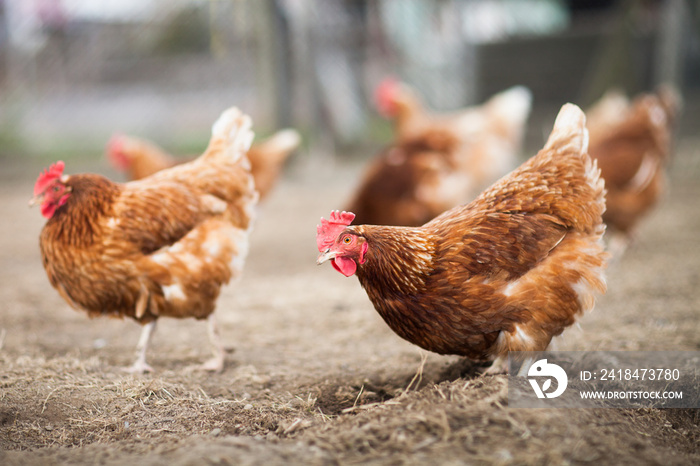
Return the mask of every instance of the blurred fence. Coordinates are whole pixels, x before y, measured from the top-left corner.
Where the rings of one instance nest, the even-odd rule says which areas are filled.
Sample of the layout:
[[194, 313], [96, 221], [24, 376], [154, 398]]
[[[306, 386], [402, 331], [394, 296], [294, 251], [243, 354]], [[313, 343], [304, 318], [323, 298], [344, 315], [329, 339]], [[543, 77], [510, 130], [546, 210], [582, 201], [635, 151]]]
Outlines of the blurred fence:
[[235, 103], [253, 116], [258, 130], [265, 132], [284, 126], [298, 126], [311, 141], [323, 140], [351, 144], [382, 137], [371, 103], [373, 87], [386, 75], [395, 75], [417, 87], [431, 106], [445, 110], [476, 103], [511, 85], [523, 84], [532, 88], [536, 104], [574, 101], [586, 105], [609, 87], [618, 86], [633, 94], [665, 80], [696, 87], [698, 71], [697, 2], [680, 0], [638, 2], [541, 0], [537, 1], [481, 0], [140, 0], [0, 0], [0, 155], [30, 147], [37, 151], [55, 148], [57, 143], [93, 149], [102, 145], [115, 130], [157, 139], [167, 146], [194, 145], [206, 138], [209, 126], [223, 108]]

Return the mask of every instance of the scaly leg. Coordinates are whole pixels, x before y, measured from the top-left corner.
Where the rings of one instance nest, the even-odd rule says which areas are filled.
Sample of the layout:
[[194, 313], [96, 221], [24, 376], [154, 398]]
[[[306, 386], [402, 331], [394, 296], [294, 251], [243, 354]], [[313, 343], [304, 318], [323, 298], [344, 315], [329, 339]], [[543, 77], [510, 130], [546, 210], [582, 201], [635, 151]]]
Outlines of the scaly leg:
[[534, 361], [534, 358], [530, 357], [528, 357], [523, 361], [517, 374], [517, 376], [522, 377], [527, 377], [528, 373], [528, 372]]
[[[498, 356], [494, 361], [492, 365], [484, 371], [483, 370], [482, 375], [492, 375], [507, 374], [509, 373], [508, 360], [508, 356]], [[526, 358], [522, 363], [517, 373], [517, 376], [523, 377], [527, 376], [527, 373], [534, 360], [533, 358]]]
[[123, 370], [130, 373], [136, 373], [153, 372], [153, 368], [146, 363], [146, 354], [151, 337], [156, 328], [156, 321], [154, 320], [145, 325], [142, 330], [136, 349], [137, 357], [136, 361], [129, 367], [124, 368]]
[[508, 374], [508, 360], [507, 356], [499, 356], [493, 361], [492, 365], [482, 372], [482, 375], [491, 375]]
[[214, 357], [202, 364], [199, 368], [201, 370], [217, 372], [221, 372], [224, 368], [225, 352], [220, 336], [216, 319], [214, 313], [211, 313], [208, 318], [208, 332], [210, 343], [212, 344]]

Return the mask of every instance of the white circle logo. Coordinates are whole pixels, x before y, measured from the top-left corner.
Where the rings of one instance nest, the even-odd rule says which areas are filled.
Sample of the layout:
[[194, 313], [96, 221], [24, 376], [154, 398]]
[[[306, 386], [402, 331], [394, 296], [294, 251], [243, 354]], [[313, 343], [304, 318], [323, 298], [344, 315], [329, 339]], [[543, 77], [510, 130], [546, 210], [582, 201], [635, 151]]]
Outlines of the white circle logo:
[[[558, 397], [567, 389], [568, 379], [566, 372], [559, 366], [555, 364], [547, 362], [547, 359], [542, 359], [535, 362], [528, 370], [528, 380], [538, 398], [554, 398]], [[557, 381], [557, 389], [551, 392], [547, 392], [550, 388], [552, 384], [552, 377]], [[540, 386], [537, 378], [542, 378], [547, 377]]]

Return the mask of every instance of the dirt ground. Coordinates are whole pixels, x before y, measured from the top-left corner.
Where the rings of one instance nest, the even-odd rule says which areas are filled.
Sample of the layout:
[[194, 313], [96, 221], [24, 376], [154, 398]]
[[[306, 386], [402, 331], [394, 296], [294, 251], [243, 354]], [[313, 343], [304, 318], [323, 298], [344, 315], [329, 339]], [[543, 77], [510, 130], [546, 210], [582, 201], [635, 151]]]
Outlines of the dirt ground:
[[[355, 278], [345, 278], [328, 266], [316, 267], [315, 226], [320, 216], [342, 206], [353, 186], [358, 163], [321, 164], [303, 160], [293, 165], [286, 178], [260, 210], [244, 277], [224, 289], [216, 310], [229, 351], [225, 372], [211, 375], [188, 370], [209, 356], [205, 322], [161, 320], [148, 360], [156, 372], [137, 377], [119, 370], [132, 362], [140, 328], [133, 321], [91, 319], [69, 307], [49, 285], [39, 259], [38, 237], [43, 221], [38, 211], [26, 208], [38, 170], [20, 165], [2, 171], [0, 190], [0, 387], [0, 463], [5, 465], [100, 464], [178, 465], [227, 464], [700, 464], [700, 416], [696, 410], [508, 409], [506, 376], [476, 376], [476, 368], [460, 359], [425, 353], [394, 335], [377, 315]], [[558, 342], [561, 350], [700, 350], [700, 203], [700, 141], [683, 141], [673, 167], [670, 194], [647, 220], [627, 255], [609, 271], [609, 292], [587, 316]], [[79, 163], [70, 163], [66, 172], [83, 171]]]

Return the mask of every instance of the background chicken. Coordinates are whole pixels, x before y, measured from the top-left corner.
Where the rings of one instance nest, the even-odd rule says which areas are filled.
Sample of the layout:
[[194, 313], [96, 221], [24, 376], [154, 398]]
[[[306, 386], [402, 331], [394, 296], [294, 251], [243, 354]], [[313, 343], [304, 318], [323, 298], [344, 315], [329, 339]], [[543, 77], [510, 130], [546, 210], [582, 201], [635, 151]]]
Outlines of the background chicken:
[[584, 115], [578, 107], [568, 104], [562, 108], [546, 145], [537, 155], [468, 204], [448, 211], [421, 227], [401, 227], [368, 225], [350, 226], [354, 214], [335, 212], [317, 228], [318, 264], [330, 259], [335, 269], [347, 276], [356, 274], [379, 314], [399, 336], [425, 349], [442, 354], [456, 354], [475, 359], [503, 358], [510, 351], [543, 351], [554, 336], [561, 334], [579, 315], [593, 307], [595, 292], [605, 292], [604, 269], [607, 257], [601, 239], [605, 229], [601, 216], [605, 208], [604, 185], [595, 164], [586, 153], [588, 139]]
[[424, 112], [414, 92], [404, 84], [388, 81], [381, 85], [378, 93], [378, 106], [386, 114], [395, 116], [397, 124], [396, 141], [371, 162], [347, 209], [356, 213], [359, 222], [377, 224], [419, 226], [448, 209], [472, 200], [480, 191], [515, 167], [515, 163], [520, 149], [524, 125], [530, 110], [531, 99], [530, 92], [522, 87], [516, 87], [495, 96], [482, 106], [466, 109], [458, 113], [440, 115]]
[[630, 101], [626, 95], [617, 89], [613, 89], [608, 91], [596, 102], [586, 110], [587, 127], [589, 132], [589, 147], [591, 142], [597, 142], [597, 140], [605, 136], [608, 131], [623, 121], [629, 111]]
[[[186, 158], [179, 159], [169, 154], [153, 143], [139, 138], [119, 134], [113, 136], [107, 144], [107, 156], [115, 168], [126, 173], [129, 180], [137, 180], [143, 178], [163, 169], [185, 162]], [[277, 132], [268, 138], [253, 144], [248, 152], [248, 156], [251, 166], [251, 171], [261, 200], [266, 198], [272, 189], [280, 175], [285, 161], [301, 143], [301, 138], [298, 132], [292, 129], [285, 129]]]
[[191, 160], [186, 158], [178, 159], [166, 152], [151, 141], [122, 134], [115, 134], [109, 139], [106, 149], [107, 156], [112, 165], [118, 170], [124, 172], [129, 180], [138, 180], [151, 175], [159, 171]]
[[248, 157], [250, 161], [252, 175], [254, 179], [256, 188], [260, 194], [260, 199], [265, 199], [271, 191], [278, 180], [285, 162], [290, 155], [298, 148], [301, 142], [301, 136], [295, 129], [285, 129], [277, 132], [265, 139], [252, 145], [248, 153]]
[[50, 282], [73, 307], [84, 310], [91, 316], [105, 315], [119, 317], [127, 316], [145, 325], [137, 350], [137, 360], [129, 370], [137, 372], [152, 370], [145, 361], [148, 342], [159, 317], [209, 319], [209, 336], [214, 347], [214, 358], [203, 365], [204, 370], [222, 370], [224, 362], [224, 351], [219, 339], [213, 312], [222, 285], [241, 273], [248, 248], [248, 237], [252, 227], [254, 207], [258, 199], [246, 154], [253, 137], [250, 119], [235, 107], [224, 112], [213, 126], [211, 140], [204, 154], [194, 161], [161, 171], [141, 180], [120, 184], [96, 174], [63, 175], [64, 163], [59, 161], [40, 175], [35, 186], [33, 202], [41, 204], [41, 213], [48, 219], [39, 239], [44, 266]]
[[590, 111], [590, 144], [589, 153], [597, 162], [606, 184], [607, 193], [606, 200], [607, 208], [603, 217], [609, 228], [609, 247], [617, 258], [624, 252], [639, 222], [656, 204], [664, 191], [666, 183], [665, 170], [671, 158], [672, 128], [680, 103], [679, 96], [669, 88], [663, 87], [655, 94], [642, 94], [631, 103], [617, 93], [608, 93]]
[[410, 226], [421, 225], [452, 207], [468, 200], [471, 183], [468, 175], [458, 170], [457, 164], [453, 156], [455, 151], [459, 149], [459, 142], [447, 134], [436, 131], [415, 140], [391, 146], [383, 150], [368, 166], [358, 189], [345, 209], [355, 213], [358, 223]]
[[380, 114], [387, 118], [392, 119], [394, 123], [396, 141], [412, 140], [425, 134], [428, 129], [438, 129], [452, 132], [457, 138], [465, 140], [480, 135], [485, 131], [502, 140], [502, 144], [514, 147], [517, 154], [521, 141], [525, 123], [530, 112], [532, 98], [530, 90], [522, 86], [516, 86], [494, 95], [482, 105], [465, 108], [449, 112], [438, 112], [428, 109], [416, 90], [405, 83], [387, 77], [377, 88], [375, 94], [375, 105]]

